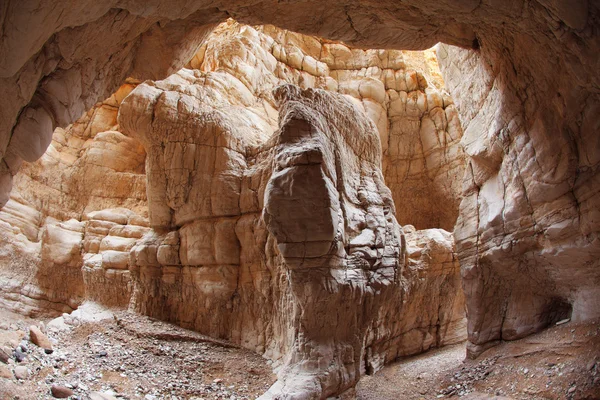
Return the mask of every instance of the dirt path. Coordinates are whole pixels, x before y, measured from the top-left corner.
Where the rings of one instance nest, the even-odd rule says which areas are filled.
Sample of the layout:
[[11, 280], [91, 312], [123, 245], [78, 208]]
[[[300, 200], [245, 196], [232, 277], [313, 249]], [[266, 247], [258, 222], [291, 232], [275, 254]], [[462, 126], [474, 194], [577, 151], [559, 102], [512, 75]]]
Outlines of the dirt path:
[[429, 352], [397, 362], [386, 367], [381, 371], [373, 376], [364, 376], [357, 387], [357, 400], [387, 400], [436, 398], [436, 387], [439, 382], [439, 377], [461, 365], [465, 355], [465, 343], [428, 351]]

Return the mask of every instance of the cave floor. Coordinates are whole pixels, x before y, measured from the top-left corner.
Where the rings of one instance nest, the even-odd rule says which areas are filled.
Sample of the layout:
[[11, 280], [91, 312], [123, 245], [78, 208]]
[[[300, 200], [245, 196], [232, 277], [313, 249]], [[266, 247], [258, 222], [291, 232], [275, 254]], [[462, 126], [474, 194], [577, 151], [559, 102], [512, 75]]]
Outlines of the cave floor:
[[[264, 392], [276, 379], [265, 359], [253, 353], [169, 324], [127, 312], [115, 312], [111, 318], [98, 321], [67, 319], [67, 324], [49, 324], [47, 331], [55, 351], [50, 355], [28, 341], [21, 341], [30, 325], [50, 321], [46, 319], [31, 319], [0, 309], [0, 344], [5, 350], [26, 343], [26, 358], [20, 363], [10, 360], [4, 371], [13, 371], [19, 364], [28, 368], [28, 376], [22, 379], [0, 377], [0, 399], [51, 399], [50, 388], [54, 385], [68, 386], [74, 391], [74, 398], [87, 399], [93, 393], [105, 395], [93, 399], [234, 399], [254, 399]], [[476, 360], [465, 360], [465, 343], [430, 351], [424, 354], [399, 360], [372, 376], [364, 376], [357, 387], [357, 400], [452, 399], [600, 399], [600, 321], [582, 324], [566, 323], [521, 340], [504, 343], [488, 350]]]
[[[234, 347], [173, 325], [130, 313], [117, 312], [113, 318], [95, 322], [76, 322], [75, 326], [65, 325], [59, 331], [50, 326], [47, 330], [55, 351], [48, 355], [40, 348], [27, 341], [26, 359], [19, 363], [9, 362], [9, 370], [21, 364], [28, 368], [29, 376], [22, 380], [0, 378], [0, 399], [49, 399], [52, 385], [69, 386], [80, 399], [88, 399], [93, 392], [105, 399], [113, 398], [154, 400], [165, 399], [234, 399], [239, 400], [256, 398], [270, 387], [276, 378], [266, 360], [252, 352]], [[0, 310], [0, 345], [12, 347], [24, 337], [27, 327], [40, 321], [27, 318]]]
[[435, 399], [439, 398], [452, 399], [460, 398], [473, 400], [494, 399], [534, 400], [541, 399], [600, 399], [600, 320], [582, 324], [566, 323], [517, 341], [505, 342], [486, 351], [477, 360], [465, 360], [466, 353], [464, 343], [433, 350], [420, 355], [399, 360], [387, 366], [375, 375], [363, 377], [357, 387], [357, 400]]

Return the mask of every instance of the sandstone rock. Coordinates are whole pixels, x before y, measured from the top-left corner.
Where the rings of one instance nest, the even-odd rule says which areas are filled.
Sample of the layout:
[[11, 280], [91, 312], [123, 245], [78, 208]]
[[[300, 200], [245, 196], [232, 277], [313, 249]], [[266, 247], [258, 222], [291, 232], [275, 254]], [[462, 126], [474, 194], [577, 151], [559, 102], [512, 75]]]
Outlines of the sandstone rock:
[[[388, 152], [381, 154], [382, 139], [386, 148], [396, 131], [388, 129], [388, 97], [401, 95], [386, 87], [385, 74], [371, 68], [368, 77], [355, 70], [333, 70], [339, 59], [328, 60], [326, 41], [265, 27], [258, 30], [228, 22], [210, 38], [195, 60], [197, 70], [183, 70], [164, 81], [143, 83], [119, 104], [114, 96], [86, 114], [82, 120], [66, 131], [58, 130], [51, 148], [58, 166], [72, 165], [73, 173], [62, 181], [45, 180], [53, 187], [64, 187], [84, 173], [96, 176], [90, 168], [109, 168], [120, 179], [129, 180], [142, 156], [147, 154], [149, 221], [126, 207], [117, 207], [110, 198], [94, 199], [94, 186], [77, 184], [82, 193], [72, 192], [70, 205], [83, 200], [86, 211], [81, 221], [49, 222], [43, 263], [54, 267], [53, 254], [61, 265], [83, 265], [78, 274], [80, 296], [111, 306], [131, 307], [143, 313], [233, 341], [266, 355], [281, 367], [281, 384], [273, 388], [288, 393], [338, 392], [337, 385], [353, 386], [362, 373], [375, 371], [394, 358], [460, 340], [463, 334], [463, 316], [453, 260], [451, 239], [442, 235], [431, 239], [433, 263], [414, 255], [416, 266], [405, 264], [405, 240], [395, 219], [394, 196], [385, 185], [381, 165], [391, 159]], [[414, 56], [397, 51], [395, 65], [381, 64], [413, 91], [394, 103], [398, 110], [406, 110], [412, 98], [410, 118], [428, 119], [426, 89], [433, 100], [444, 97], [414, 71], [404, 71]], [[346, 306], [339, 318], [352, 321], [364, 342], [310, 320], [311, 312], [333, 322], [327, 313], [345, 303], [360, 302], [366, 295], [373, 309]], [[355, 50], [338, 43], [335, 51], [351, 53], [344, 64], [353, 69], [390, 56], [381, 51]], [[423, 296], [411, 295], [415, 302], [404, 301], [405, 293], [435, 292], [423, 317], [416, 318]], [[28, 194], [47, 173], [37, 167], [19, 189]], [[342, 91], [345, 96], [287, 85], [270, 91], [285, 82]], [[275, 51], [282, 38], [296, 44], [289, 57]], [[136, 149], [135, 142], [144, 147], [108, 161], [107, 150]], [[309, 361], [313, 352], [332, 362], [329, 368], [314, 365]], [[339, 380], [321, 384], [314, 379], [341, 370]], [[113, 130], [114, 103], [120, 108], [120, 134]], [[310, 311], [300, 322], [294, 318], [296, 304]], [[58, 219], [70, 214], [71, 206], [50, 211]], [[303, 325], [303, 338], [298, 342], [288, 333]], [[336, 331], [330, 343], [322, 343], [320, 337], [328, 330]], [[398, 127], [404, 126], [405, 111], [394, 117]], [[338, 350], [354, 354], [356, 360], [334, 355]], [[235, 63], [222, 55], [221, 47], [229, 48]], [[405, 317], [397, 312], [406, 305]], [[461, 132], [452, 131], [458, 141]], [[293, 281], [285, 283], [291, 271]], [[461, 154], [453, 154], [459, 164]]]
[[13, 376], [12, 372], [11, 372], [9, 367], [5, 365], [1, 364], [0, 365], [0, 378], [9, 379], [11, 379]]
[[[495, 46], [476, 54], [440, 45], [438, 53], [445, 79], [458, 107], [465, 132], [462, 141], [469, 163], [463, 182], [463, 198], [455, 231], [469, 318], [469, 355], [476, 356], [499, 339], [512, 340], [525, 336], [565, 318], [584, 320], [598, 316], [598, 290], [592, 283], [596, 278], [600, 248], [595, 240], [583, 239], [596, 236], [598, 232], [594, 209], [598, 196], [593, 196], [599, 189], [595, 172], [587, 169], [591, 159], [577, 148], [595, 146], [588, 141], [588, 132], [594, 131], [586, 126], [576, 127], [569, 121], [578, 113], [586, 114], [589, 106], [582, 103], [580, 95], [572, 93], [573, 78], [566, 70], [554, 70], [552, 79], [553, 94], [548, 97], [536, 88], [545, 87], [548, 74], [532, 70], [530, 59], [546, 57], [536, 47], [526, 51], [519, 44], [508, 58], [502, 58], [495, 51]], [[468, 70], [471, 78], [457, 78], [456, 69]], [[534, 78], [527, 84], [521, 77], [530, 72]], [[497, 69], [488, 69], [490, 59], [496, 60]], [[532, 95], [523, 95], [524, 86]], [[582, 174], [575, 172], [583, 169], [588, 171]], [[560, 104], [570, 104], [568, 110]], [[566, 132], [581, 132], [574, 136]], [[471, 86], [469, 82], [480, 82]]]
[[65, 386], [57, 385], [52, 385], [51, 388], [51, 393], [53, 397], [58, 398], [67, 398], [73, 395], [74, 394], [73, 390], [70, 389]]
[[92, 392], [89, 394], [90, 400], [116, 400], [116, 397], [113, 396], [109, 394], [102, 392]]
[[32, 325], [29, 329], [29, 333], [31, 342], [44, 349], [47, 354], [51, 354], [53, 352], [53, 348], [51, 343], [48, 337], [37, 327]]
[[[5, 21], [34, 21], [26, 36], [7, 28], [0, 43], [10, 56], [0, 60], [0, 76], [4, 97], [0, 122], [0, 204], [9, 204], [0, 222], [3, 244], [0, 258], [11, 271], [2, 270], [2, 302], [30, 313], [43, 307], [59, 312], [76, 307], [87, 294], [84, 273], [96, 285], [92, 296], [102, 297], [100, 287], [130, 283], [125, 268], [131, 268], [134, 309], [236, 341], [262, 352], [282, 365], [281, 380], [270, 393], [333, 395], [350, 388], [364, 368], [376, 369], [386, 356], [387, 337], [394, 337], [386, 318], [396, 318], [383, 304], [398, 304], [400, 278], [413, 276], [409, 265], [426, 262], [420, 247], [437, 255], [433, 274], [452, 270], [446, 237], [438, 232], [406, 249], [398, 223], [451, 229], [460, 202], [455, 232], [466, 297], [471, 355], [500, 340], [519, 338], [569, 316], [576, 321], [598, 317], [600, 293], [597, 286], [599, 263], [597, 92], [598, 6], [589, 2], [567, 7], [549, 2], [469, 2], [342, 3], [234, 2], [209, 8], [183, 0], [178, 8], [160, 1], [149, 11], [134, 3], [114, 7], [110, 4], [7, 5]], [[274, 22], [282, 26], [368, 47], [425, 48], [440, 40], [472, 50], [439, 46], [438, 52], [451, 95], [430, 90], [436, 73], [416, 71], [397, 53], [360, 50], [270, 28], [245, 28], [214, 42], [206, 35], [215, 23], [231, 15], [250, 23]], [[314, 326], [333, 304], [347, 294], [347, 307], [364, 299], [375, 314], [373, 325], [363, 319], [346, 327], [374, 340], [357, 345], [330, 326]], [[148, 178], [149, 225], [157, 229], [115, 250], [101, 243], [112, 230], [139, 218], [111, 210], [123, 203], [132, 210], [145, 207], [144, 170]], [[176, 71], [190, 59], [193, 65], [162, 81], [144, 83], [123, 100], [125, 90], [92, 109], [129, 76], [158, 79]], [[34, 160], [48, 146], [55, 123], [64, 127], [89, 109], [84, 124], [60, 132], [39, 165], [15, 176], [23, 160]], [[270, 90], [283, 82], [298, 85], [279, 93], [295, 100], [278, 103]], [[59, 222], [91, 213], [83, 231]], [[354, 117], [364, 144], [354, 143], [345, 124]], [[301, 311], [305, 312], [301, 339], [290, 315]], [[117, 107], [122, 100], [120, 123], [124, 135], [113, 130]], [[356, 116], [346, 118], [328, 110], [332, 103]], [[368, 311], [341, 308], [340, 319]], [[378, 139], [384, 155], [365, 153]], [[341, 92], [345, 97], [322, 95], [315, 87]], [[321, 345], [322, 332], [330, 330], [333, 344]], [[48, 171], [67, 170], [74, 164], [79, 172], [68, 176]], [[332, 361], [331, 375], [315, 358]], [[304, 219], [291, 217], [296, 202]], [[430, 331], [415, 343], [431, 343]], [[315, 375], [336, 376], [317, 384]], [[8, 197], [12, 186], [25, 189]], [[206, 45], [192, 57], [205, 37]], [[312, 95], [324, 104], [311, 104]], [[201, 304], [192, 311], [185, 304]], [[102, 156], [118, 152], [116, 159]], [[104, 197], [114, 187], [114, 197]]]
[[[377, 311], [383, 304], [379, 298], [388, 298], [391, 304], [400, 304], [404, 287], [399, 284], [397, 271], [404, 263], [404, 243], [400, 229], [393, 216], [394, 206], [390, 193], [383, 183], [379, 135], [376, 127], [352, 101], [317, 90], [303, 91], [293, 86], [283, 86], [275, 90], [274, 99], [280, 111], [277, 141], [265, 141], [268, 137], [251, 125], [246, 131], [252, 135], [241, 136], [237, 131], [247, 122], [243, 117], [235, 127], [223, 120], [216, 128], [205, 126], [206, 113], [184, 95], [192, 90], [211, 96], [213, 74], [209, 73], [199, 87], [196, 76], [185, 71], [167, 81], [141, 85], [123, 102], [120, 123], [127, 134], [137, 136], [147, 146], [160, 152], [169, 148], [153, 144], [156, 139], [164, 140], [183, 121], [174, 119], [173, 104], [160, 100], [165, 96], [180, 99], [195, 116], [184, 128], [196, 132], [196, 147], [203, 140], [215, 140], [207, 132], [218, 132], [219, 141], [236, 146], [240, 154], [257, 154], [241, 163], [227, 163], [241, 178], [241, 193], [233, 192], [256, 216], [221, 217], [208, 200], [193, 194], [180, 195], [181, 186], [172, 187], [161, 180], [149, 180], [149, 193], [159, 190], [151, 203], [150, 222], [155, 227], [181, 226], [176, 235], [149, 234], [131, 250], [132, 277], [135, 286], [133, 303], [140, 312], [197, 329], [212, 336], [225, 337], [267, 354], [279, 363], [285, 362], [280, 373], [281, 381], [271, 391], [279, 393], [311, 393], [319, 387], [325, 393], [334, 393], [342, 381], [352, 386], [364, 371], [374, 371], [400, 354], [412, 354], [437, 345], [459, 340], [465, 333], [461, 301], [448, 301], [443, 333], [436, 330], [439, 306], [432, 305], [433, 324], [422, 326], [411, 320], [394, 322], [398, 330], [368, 335], [370, 324], [388, 324], [384, 320], [369, 322], [378, 315], [394, 318], [395, 312]], [[278, 291], [289, 291], [302, 308], [312, 311], [302, 318], [302, 341], [294, 344], [289, 337], [276, 335], [265, 341], [262, 327], [269, 326], [277, 332], [295, 324], [289, 303], [276, 308], [264, 308], [260, 293], [273, 284], [263, 271], [270, 269], [279, 274], [291, 271], [292, 286], [282, 285]], [[336, 302], [361, 301], [362, 296], [372, 296], [369, 281], [379, 282], [377, 300], [373, 300], [373, 310], [366, 311], [347, 306], [338, 318], [350, 321], [357, 317], [363, 322], [355, 328], [369, 337], [369, 344], [351, 341], [342, 331], [332, 335], [332, 344], [321, 343], [319, 338], [326, 332], [336, 332], [335, 328], [321, 325], [327, 317], [313, 319], [310, 315], [327, 315], [328, 310], [341, 308]], [[213, 180], [206, 183], [221, 192], [220, 185], [229, 188], [228, 171], [214, 175], [212, 166], [196, 162], [194, 175]], [[331, 370], [300, 361], [306, 359], [305, 347], [329, 360]], [[341, 380], [315, 386], [315, 377], [342, 370]], [[346, 349], [368, 364], [330, 356], [337, 347]], [[162, 169], [169, 176], [181, 171], [161, 164], [165, 156], [155, 157], [158, 178]], [[229, 102], [238, 97], [234, 92], [218, 110], [232, 119]], [[458, 268], [448, 269], [453, 289], [458, 292]], [[161, 116], [161, 124], [150, 124], [146, 112]], [[195, 298], [204, 299], [201, 308], [184, 306]], [[355, 283], [344, 283], [344, 265], [354, 271], [346, 278]], [[173, 246], [179, 249], [179, 257], [164, 255]], [[435, 288], [437, 273], [425, 278]], [[161, 259], [183, 264], [161, 266]], [[452, 262], [452, 243], [439, 252], [448, 251]], [[271, 121], [272, 115], [258, 113], [264, 121]], [[320, 285], [331, 287], [332, 292], [319, 289]], [[447, 292], [440, 295], [440, 299], [449, 300]], [[400, 332], [415, 332], [411, 337]], [[264, 203], [263, 219], [259, 216]], [[204, 61], [210, 56], [207, 48]]]
[[10, 351], [5, 350], [4, 348], [0, 348], [0, 362], [7, 364], [10, 357]]
[[23, 380], [28, 379], [29, 375], [29, 372], [26, 366], [16, 366], [14, 369], [14, 375], [16, 379]]

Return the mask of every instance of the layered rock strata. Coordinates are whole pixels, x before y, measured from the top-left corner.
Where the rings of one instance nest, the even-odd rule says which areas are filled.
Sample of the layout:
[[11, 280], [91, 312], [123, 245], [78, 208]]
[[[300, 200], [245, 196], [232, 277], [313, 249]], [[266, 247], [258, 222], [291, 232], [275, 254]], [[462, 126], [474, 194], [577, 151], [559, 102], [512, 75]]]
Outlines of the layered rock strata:
[[[506, 29], [482, 38], [480, 51], [470, 52], [442, 45], [438, 51], [443, 73], [449, 89], [455, 96], [465, 132], [462, 141], [468, 161], [463, 187], [463, 198], [455, 231], [467, 303], [469, 323], [469, 354], [475, 356], [499, 340], [511, 340], [523, 337], [565, 318], [581, 321], [597, 318], [600, 314], [600, 223], [599, 127], [596, 116], [600, 102], [598, 74], [589, 74], [589, 68], [597, 68], [599, 60], [588, 57], [600, 48], [600, 42], [592, 26], [598, 26], [598, 15], [591, 3], [589, 10], [581, 3], [568, 10], [543, 2], [527, 12], [546, 33], [538, 35], [530, 31], [512, 35]], [[508, 45], [506, 37], [512, 38]]]
[[353, 97], [377, 127], [382, 145], [384, 177], [396, 204], [396, 217], [401, 224], [411, 224], [419, 229], [436, 228], [452, 230], [458, 214], [465, 162], [460, 142], [462, 131], [458, 118], [458, 113], [451, 98], [443, 89], [443, 83], [433, 51], [421, 52], [353, 49], [344, 44], [298, 34], [269, 26], [253, 28], [239, 25], [231, 20], [216, 29], [189, 64], [190, 68], [208, 72], [216, 71], [228, 73], [248, 88], [252, 94], [268, 102], [271, 109], [275, 106], [269, 91], [278, 84], [293, 83], [303, 88], [316, 87], [345, 94]]
[[[30, 294], [20, 289], [24, 282], [41, 291], [25, 312], [35, 313], [41, 310], [69, 311], [86, 298], [111, 306], [125, 307], [249, 347], [275, 361], [281, 378], [271, 393], [323, 397], [351, 389], [362, 374], [374, 372], [393, 359], [464, 339], [465, 319], [452, 235], [442, 230], [415, 231], [411, 227], [405, 237], [394, 216], [436, 226], [440, 220], [437, 215], [419, 220], [396, 210], [393, 199], [410, 193], [408, 181], [444, 189], [448, 201], [458, 205], [457, 185], [427, 177], [460, 172], [464, 161], [457, 144], [461, 133], [451, 99], [436, 87], [442, 86], [439, 76], [423, 57], [413, 53], [352, 49], [343, 45], [267, 27], [249, 28], [230, 21], [216, 29], [188, 66], [167, 80], [143, 83], [123, 100], [137, 82], [123, 86], [114, 96], [96, 106], [68, 130], [58, 130], [50, 150], [40, 162], [26, 166], [4, 211], [11, 229], [26, 230], [13, 209], [18, 199], [35, 213], [35, 227], [25, 243], [33, 247], [30, 271], [12, 284], [21, 297]], [[51, 271], [71, 272], [59, 294], [53, 286]], [[286, 81], [305, 88], [320, 87], [341, 95], [287, 85], [272, 91]], [[410, 173], [398, 180], [394, 168], [399, 165]], [[405, 196], [405, 204], [416, 206], [420, 198]], [[41, 286], [38, 270], [47, 272], [47, 282]], [[436, 142], [426, 149], [418, 144], [424, 140]], [[41, 299], [51, 299], [54, 307], [45, 307]], [[410, 65], [418, 65], [424, 73], [417, 73]], [[146, 199], [143, 178], [148, 180]], [[383, 183], [390, 179], [392, 192]]]
[[[141, 84], [121, 105], [120, 123], [126, 134], [137, 135], [148, 150], [147, 171], [160, 179], [149, 177], [150, 223], [155, 229], [132, 249], [131, 260], [134, 288], [133, 306], [143, 313], [239, 343], [265, 354], [279, 365], [279, 381], [264, 398], [282, 395], [291, 398], [323, 398], [352, 389], [362, 374], [375, 371], [394, 358], [461, 339], [464, 325], [463, 302], [450, 234], [437, 230], [413, 233], [410, 252], [406, 253], [406, 240], [394, 216], [394, 204], [382, 176], [379, 135], [373, 122], [347, 97], [316, 89], [302, 89], [289, 85], [276, 88], [275, 97], [279, 111], [279, 129], [271, 138], [257, 127], [270, 127], [265, 109], [238, 106], [247, 88], [242, 85], [218, 106], [208, 101], [226, 74], [185, 71], [165, 81]], [[421, 309], [423, 297], [427, 296], [427, 309]]]
[[[475, 177], [484, 169], [483, 179], [467, 179], [467, 198], [460, 224], [461, 258], [465, 261], [464, 276], [470, 280], [469, 289], [472, 343], [480, 345], [536, 330], [554, 319], [545, 309], [548, 304], [571, 304], [576, 318], [592, 318], [598, 311], [598, 203], [598, 127], [595, 117], [600, 102], [598, 73], [600, 44], [598, 3], [592, 1], [564, 2], [551, 0], [492, 2], [468, 0], [448, 2], [412, 0], [404, 2], [335, 1], [278, 2], [269, 0], [257, 2], [140, 1], [112, 2], [6, 2], [3, 6], [0, 71], [1, 87], [4, 94], [0, 109], [0, 169], [1, 205], [7, 201], [12, 182], [22, 160], [38, 159], [49, 143], [54, 126], [66, 126], [97, 101], [117, 89], [127, 76], [161, 78], [185, 65], [213, 24], [230, 17], [249, 23], [274, 23], [289, 29], [369, 47], [424, 49], [439, 41], [474, 50], [456, 59], [455, 67], [447, 71], [458, 83], [450, 93], [459, 99], [457, 88], [466, 88], [461, 117], [465, 126], [472, 123], [474, 136], [492, 139], [475, 141], [484, 147], [469, 150]], [[523, 209], [523, 225], [535, 225], [529, 236], [519, 228], [502, 228], [503, 233], [493, 239], [487, 236], [521, 216], [497, 214], [497, 208], [482, 204], [498, 204], [502, 185], [494, 181], [495, 170], [507, 171], [501, 183], [515, 182], [531, 173], [532, 180], [523, 179], [523, 196], [508, 197], [508, 209]], [[508, 137], [513, 156], [498, 156], [498, 146], [503, 147]], [[480, 200], [477, 194], [489, 178], [488, 192], [498, 192]], [[491, 209], [490, 224], [473, 221], [484, 214]], [[498, 257], [497, 249], [499, 241], [509, 257]], [[504, 268], [501, 259], [512, 259], [510, 268]], [[514, 318], [515, 310], [523, 311], [524, 319]], [[510, 158], [520, 164], [508, 169]], [[522, 288], [513, 292], [506, 288], [514, 286]], [[520, 269], [529, 271], [521, 279]], [[508, 276], [502, 271], [518, 271]], [[485, 312], [490, 304], [494, 312]]]
[[[28, 314], [67, 312], [77, 307], [84, 298], [100, 300], [105, 304], [125, 306], [129, 303], [130, 281], [127, 261], [129, 248], [148, 230], [144, 170], [145, 152], [140, 143], [118, 131], [117, 118], [119, 104], [135, 85], [126, 84], [105, 101], [98, 104], [67, 129], [57, 129], [49, 149], [38, 162], [24, 165], [15, 182], [15, 188], [10, 199], [0, 212], [0, 249], [0, 274], [2, 278], [0, 300], [4, 306]], [[126, 263], [116, 263], [108, 260], [118, 255]]]

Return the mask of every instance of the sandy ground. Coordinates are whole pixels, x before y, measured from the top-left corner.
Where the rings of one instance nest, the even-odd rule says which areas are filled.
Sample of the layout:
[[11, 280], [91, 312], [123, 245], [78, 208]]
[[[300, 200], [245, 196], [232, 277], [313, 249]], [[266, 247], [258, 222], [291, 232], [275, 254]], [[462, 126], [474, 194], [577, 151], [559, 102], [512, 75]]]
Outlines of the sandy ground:
[[465, 360], [465, 348], [464, 344], [434, 350], [418, 356], [397, 361], [373, 376], [363, 377], [357, 388], [357, 400], [435, 399], [440, 398], [541, 400], [546, 399], [600, 399], [600, 321], [581, 324], [568, 323], [550, 328], [538, 334], [516, 341], [503, 343], [485, 352], [476, 360]]
[[421, 355], [404, 359], [388, 366], [374, 375], [363, 377], [357, 387], [357, 398], [361, 400], [385, 400], [435, 398], [438, 393], [436, 393], [436, 385], [440, 376], [451, 371], [457, 366], [461, 365], [465, 355], [465, 343], [439, 349], [435, 349]]
[[133, 314], [117, 313], [111, 318], [96, 322], [74, 322], [74, 326], [67, 325], [65, 329], [58, 331], [48, 327], [47, 332], [53, 343], [54, 351], [51, 355], [31, 343], [21, 340], [29, 326], [39, 322], [3, 311], [0, 315], [0, 345], [14, 347], [24, 343], [27, 348], [25, 359], [19, 363], [10, 360], [8, 367], [13, 370], [18, 365], [26, 366], [29, 372], [26, 379], [0, 379], [0, 399], [51, 399], [51, 385], [67, 386], [73, 390], [75, 398], [86, 399], [93, 393], [115, 398], [155, 400], [164, 399], [224, 399], [233, 400], [254, 399], [266, 391], [276, 379], [266, 360], [252, 352], [234, 347], [226, 342], [216, 341], [194, 332], [185, 330], [170, 324]]

